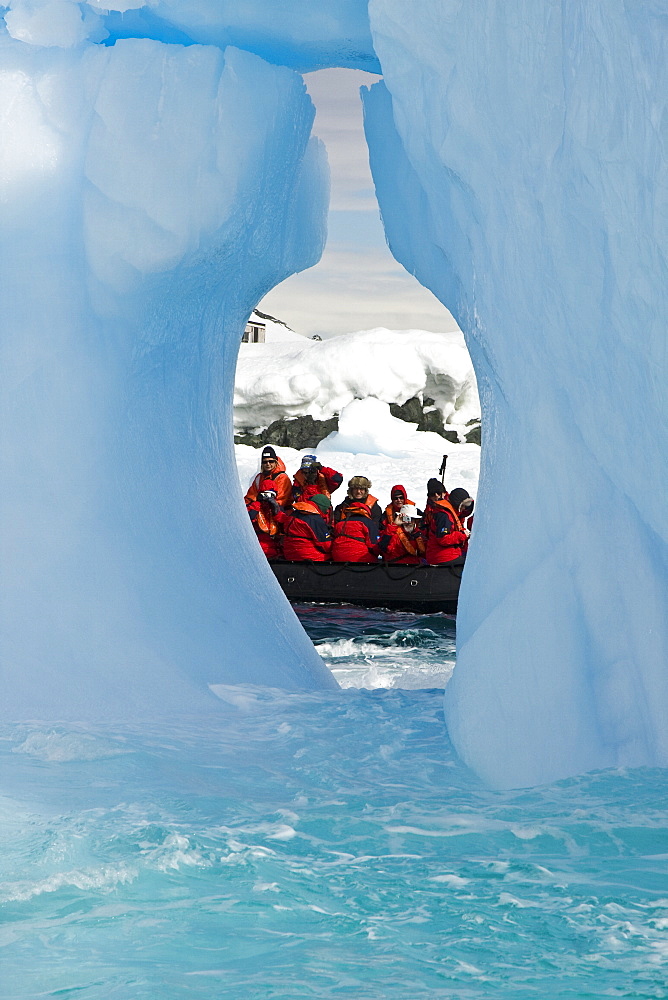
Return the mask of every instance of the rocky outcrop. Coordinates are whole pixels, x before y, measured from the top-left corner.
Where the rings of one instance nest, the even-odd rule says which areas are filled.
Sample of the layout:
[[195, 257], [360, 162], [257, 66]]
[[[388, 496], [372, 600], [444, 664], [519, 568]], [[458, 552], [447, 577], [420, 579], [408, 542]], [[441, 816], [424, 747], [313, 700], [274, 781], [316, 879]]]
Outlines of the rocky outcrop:
[[470, 420], [467, 426], [471, 428], [463, 435], [444, 423], [442, 411], [434, 405], [434, 400], [427, 397], [422, 401], [417, 397], [413, 397], [402, 404], [390, 404], [390, 412], [394, 417], [417, 424], [417, 430], [435, 432], [451, 443], [474, 443], [480, 445], [480, 420]]
[[246, 431], [235, 435], [234, 440], [235, 444], [243, 444], [258, 448], [268, 444], [280, 447], [287, 447], [299, 450], [306, 448], [311, 448], [315, 449], [320, 442], [331, 433], [338, 430], [338, 416], [325, 420], [316, 420], [309, 415], [292, 418], [282, 418], [273, 422], [263, 431], [256, 433]]
[[471, 443], [481, 446], [481, 422], [478, 420], [470, 420], [466, 426], [470, 428], [465, 435], [465, 440], [467, 443]]
[[[235, 444], [243, 444], [258, 448], [268, 444], [300, 450], [307, 448], [315, 449], [322, 440], [330, 434], [338, 430], [338, 415], [326, 420], [317, 420], [308, 415], [291, 418], [280, 418], [258, 433], [248, 430], [235, 434], [234, 440]], [[423, 402], [417, 397], [413, 397], [402, 404], [390, 404], [390, 411], [393, 416], [407, 422], [417, 424], [418, 431], [428, 431], [437, 433], [446, 440], [453, 443], [472, 443], [481, 445], [481, 428], [480, 421], [476, 419], [469, 421], [467, 425], [468, 430], [464, 434], [444, 424], [442, 411], [435, 406], [433, 399], [425, 398]]]

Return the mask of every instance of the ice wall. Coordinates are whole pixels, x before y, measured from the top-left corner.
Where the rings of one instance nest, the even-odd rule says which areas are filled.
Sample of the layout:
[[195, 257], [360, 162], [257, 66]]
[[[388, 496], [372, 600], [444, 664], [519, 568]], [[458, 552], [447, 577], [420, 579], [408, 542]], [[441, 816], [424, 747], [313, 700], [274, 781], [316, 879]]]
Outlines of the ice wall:
[[89, 43], [63, 4], [13, 8], [7, 15], [14, 36], [0, 34], [0, 295], [2, 322], [0, 442], [2, 577], [0, 621], [3, 680], [3, 718], [124, 717], [209, 706], [208, 683], [249, 682], [296, 688], [334, 683], [294, 619], [258, 549], [238, 495], [232, 447], [231, 412], [234, 370], [241, 329], [252, 307], [274, 283], [319, 259], [324, 237], [328, 179], [323, 148], [309, 137], [314, 112], [300, 76], [239, 50], [131, 39], [106, 47]]
[[668, 695], [666, 597], [668, 550], [666, 378], [667, 213], [666, 133], [668, 82], [668, 7], [638, 0], [507, 1], [370, 0], [372, 31], [386, 81], [366, 96], [366, 126], [376, 187], [389, 240], [395, 255], [448, 305], [464, 330], [477, 373], [485, 430], [482, 477], [475, 532], [458, 615], [458, 664], [445, 696], [449, 732], [463, 758], [488, 781], [501, 786], [534, 784], [596, 767], [668, 763]]

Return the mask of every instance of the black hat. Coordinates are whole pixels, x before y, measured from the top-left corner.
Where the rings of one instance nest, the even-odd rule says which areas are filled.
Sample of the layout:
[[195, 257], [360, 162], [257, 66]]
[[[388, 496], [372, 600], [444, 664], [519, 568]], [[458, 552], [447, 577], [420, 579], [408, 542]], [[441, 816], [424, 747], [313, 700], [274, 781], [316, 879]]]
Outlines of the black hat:
[[466, 489], [459, 487], [449, 492], [449, 500], [456, 511], [459, 507], [463, 500], [467, 499], [470, 495]]
[[440, 493], [446, 492], [444, 484], [436, 478], [430, 478], [427, 484], [427, 495], [430, 496]]
[[265, 446], [262, 451], [261, 458], [262, 460], [270, 458], [272, 459], [276, 459], [276, 453], [273, 447], [269, 446]]

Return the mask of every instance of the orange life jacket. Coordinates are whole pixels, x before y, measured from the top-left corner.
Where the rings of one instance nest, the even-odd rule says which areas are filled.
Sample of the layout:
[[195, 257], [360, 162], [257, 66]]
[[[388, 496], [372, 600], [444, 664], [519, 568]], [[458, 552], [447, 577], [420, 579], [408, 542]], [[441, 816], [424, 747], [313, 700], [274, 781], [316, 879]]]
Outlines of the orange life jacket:
[[290, 502], [292, 491], [292, 484], [290, 479], [285, 470], [285, 465], [282, 459], [277, 458], [277, 463], [273, 472], [267, 473], [260, 471], [254, 478], [244, 498], [247, 506], [257, 500], [261, 484], [264, 480], [271, 479], [275, 484], [277, 492], [277, 501], [280, 507], [284, 508], [288, 506]]
[[451, 503], [446, 499], [436, 501], [431, 501], [426, 510], [424, 520], [427, 531], [431, 529], [432, 518], [429, 516], [434, 506], [438, 506], [446, 511], [453, 521], [453, 530], [462, 531], [462, 525], [458, 515]]
[[407, 554], [411, 556], [423, 556], [425, 552], [425, 544], [423, 538], [419, 534], [414, 538], [405, 532], [402, 526], [398, 526], [396, 536], [401, 543]]
[[262, 531], [272, 536], [276, 535], [279, 530], [278, 524], [276, 522], [272, 513], [266, 516], [261, 505], [257, 512], [257, 518], [256, 523], [258, 528]]
[[[378, 501], [377, 498], [369, 494], [365, 500], [361, 501], [351, 501], [351, 503], [363, 503], [371, 510]], [[359, 513], [359, 510], [351, 510], [349, 505], [341, 509], [341, 519], [345, 519], [349, 513]]]
[[[385, 524], [392, 524], [396, 515], [392, 502], [389, 503], [384, 512]], [[407, 505], [411, 506], [415, 506], [415, 503], [407, 497], [405, 495], [401, 506]]]

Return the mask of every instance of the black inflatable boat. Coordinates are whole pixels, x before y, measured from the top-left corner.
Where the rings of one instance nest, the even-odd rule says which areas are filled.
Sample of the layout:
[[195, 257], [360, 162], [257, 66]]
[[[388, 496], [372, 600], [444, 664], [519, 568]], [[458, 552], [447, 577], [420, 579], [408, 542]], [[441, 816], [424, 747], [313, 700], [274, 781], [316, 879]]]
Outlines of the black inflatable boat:
[[381, 607], [425, 613], [440, 611], [455, 615], [464, 559], [460, 559], [438, 566], [421, 565], [303, 562], [272, 561], [270, 565], [284, 593], [292, 602], [348, 603], [369, 607]]

